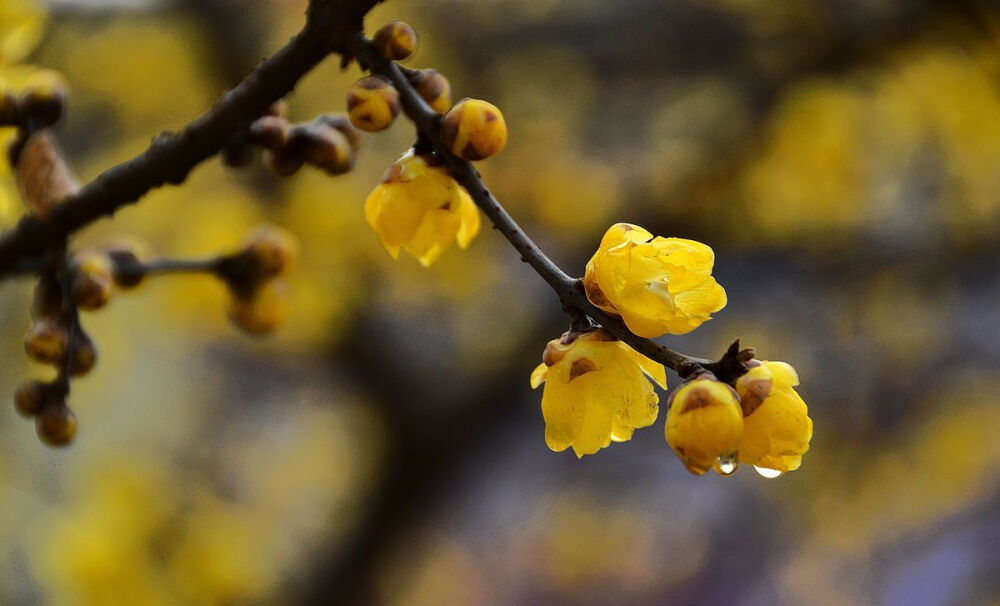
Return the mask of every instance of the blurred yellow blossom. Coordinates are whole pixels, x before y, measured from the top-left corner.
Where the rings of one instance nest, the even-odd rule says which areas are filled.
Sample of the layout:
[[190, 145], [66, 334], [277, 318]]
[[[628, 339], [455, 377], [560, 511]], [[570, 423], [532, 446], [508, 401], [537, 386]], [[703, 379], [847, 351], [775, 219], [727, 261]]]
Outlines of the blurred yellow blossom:
[[17, 62], [23, 59], [35, 46], [41, 37], [45, 24], [46, 15], [41, 2], [34, 0], [5, 0], [0, 6], [0, 64]]
[[390, 166], [379, 185], [374, 189], [365, 201], [365, 216], [368, 223], [376, 232], [383, 246], [393, 258], [397, 258], [400, 248], [407, 250], [426, 267], [434, 263], [443, 251], [455, 240], [461, 248], [466, 248], [479, 231], [480, 221], [478, 210], [469, 196], [447, 172], [444, 167], [430, 165], [425, 157], [415, 154], [412, 150]]
[[566, 333], [562, 338], [549, 341], [542, 362], [530, 376], [533, 389], [545, 382], [542, 403], [542, 410], [546, 425], [545, 437], [547, 445], [554, 451], [561, 451], [571, 446], [578, 457], [594, 453], [612, 443], [630, 440], [635, 429], [649, 426], [655, 421], [658, 411], [658, 397], [646, 375], [662, 387], [666, 387], [665, 368], [633, 350], [603, 329], [580, 334]]
[[628, 223], [619, 223], [609, 228], [602, 240], [599, 249], [588, 263], [584, 280], [588, 298], [596, 305], [607, 312], [621, 316], [628, 327], [637, 335], [652, 338], [666, 334], [684, 334], [696, 328], [725, 306], [727, 301], [725, 291], [711, 275], [715, 255], [708, 245], [687, 239], [655, 237], [643, 228]]

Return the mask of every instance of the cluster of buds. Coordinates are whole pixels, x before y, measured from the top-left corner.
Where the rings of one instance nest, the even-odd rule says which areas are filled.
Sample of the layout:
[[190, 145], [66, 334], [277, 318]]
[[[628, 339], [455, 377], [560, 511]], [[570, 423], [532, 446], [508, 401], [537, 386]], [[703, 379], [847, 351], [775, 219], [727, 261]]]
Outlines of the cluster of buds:
[[308, 164], [334, 176], [347, 173], [353, 168], [361, 141], [359, 134], [344, 115], [324, 114], [309, 122], [292, 124], [284, 117], [284, 103], [278, 103], [264, 116], [253, 122], [247, 130], [238, 134], [223, 152], [223, 160], [228, 166], [241, 167], [253, 161], [255, 149], [263, 149], [267, 166], [279, 177], [289, 177]]
[[35, 418], [38, 435], [47, 444], [61, 446], [69, 443], [76, 433], [76, 418], [66, 404], [70, 378], [88, 374], [94, 367], [98, 358], [97, 346], [80, 324], [78, 309], [95, 310], [105, 307], [115, 287], [131, 288], [139, 283], [134, 276], [120, 272], [115, 258], [137, 258], [135, 250], [123, 243], [106, 249], [81, 251], [68, 259], [61, 274], [45, 273], [36, 285], [32, 307], [32, 322], [24, 338], [24, 349], [29, 358], [39, 363], [56, 367], [57, 377], [49, 382], [31, 380], [21, 385], [15, 395], [15, 407], [23, 415]]
[[289, 232], [276, 226], [265, 225], [252, 234], [241, 251], [219, 259], [214, 265], [214, 273], [225, 282], [231, 295], [229, 318], [239, 328], [249, 333], [258, 334], [273, 331], [287, 315], [287, 285], [284, 278], [297, 257], [299, 245], [297, 239]]
[[[444, 250], [456, 242], [464, 249], [478, 233], [480, 223], [477, 209], [471, 198], [449, 173], [441, 161], [422, 138], [387, 170], [381, 182], [365, 200], [365, 217], [389, 254], [395, 259], [401, 249], [410, 252], [424, 267], [433, 264]], [[481, 100], [464, 99], [453, 107], [451, 86], [447, 78], [434, 69], [412, 69], [400, 67], [400, 71], [429, 108], [440, 116], [441, 136], [448, 151], [467, 160], [481, 160], [499, 153], [506, 143], [507, 129], [502, 113], [493, 105]], [[400, 94], [389, 80], [377, 74], [360, 79], [350, 89], [347, 96], [348, 115], [352, 124], [365, 131], [379, 131], [388, 128], [400, 111]], [[410, 25], [394, 20], [375, 32], [373, 45], [385, 60], [396, 61], [409, 57], [416, 47], [417, 37]]]
[[106, 307], [115, 291], [132, 289], [140, 285], [149, 275], [182, 272], [205, 272], [216, 276], [225, 283], [232, 296], [229, 318], [238, 327], [247, 332], [257, 334], [273, 330], [287, 314], [285, 277], [297, 256], [298, 242], [291, 234], [280, 228], [270, 225], [259, 228], [238, 252], [203, 260], [145, 260], [138, 243], [121, 240], [102, 247], [80, 251], [68, 257], [60, 273], [44, 273], [36, 286], [32, 308], [32, 323], [24, 339], [25, 352], [33, 361], [56, 367], [57, 377], [49, 382], [34, 380], [24, 383], [15, 394], [15, 406], [21, 414], [35, 418], [39, 436], [47, 444], [61, 446], [70, 443], [76, 431], [76, 418], [66, 405], [71, 379], [90, 373], [98, 358], [96, 345], [80, 324], [79, 310], [94, 311]]

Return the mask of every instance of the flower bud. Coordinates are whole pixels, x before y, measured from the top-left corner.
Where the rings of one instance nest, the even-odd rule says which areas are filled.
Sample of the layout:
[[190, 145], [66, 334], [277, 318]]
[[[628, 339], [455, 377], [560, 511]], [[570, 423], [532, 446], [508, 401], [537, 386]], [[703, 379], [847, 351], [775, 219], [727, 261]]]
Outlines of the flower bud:
[[284, 145], [287, 139], [290, 125], [286, 119], [279, 116], [268, 115], [258, 119], [252, 123], [248, 131], [247, 137], [250, 142], [260, 146], [274, 151]]
[[68, 94], [68, 90], [65, 82], [59, 74], [46, 70], [40, 70], [29, 75], [25, 82], [19, 102], [18, 111], [21, 121], [31, 126], [35, 130], [51, 126], [60, 120], [64, 112]]
[[45, 443], [51, 446], [60, 447], [69, 444], [74, 438], [77, 427], [77, 420], [73, 412], [62, 402], [57, 405], [49, 405], [42, 409], [36, 416], [36, 431], [40, 439]]
[[271, 171], [276, 175], [283, 178], [292, 176], [302, 167], [305, 162], [304, 153], [300, 150], [293, 150], [289, 145], [284, 145], [265, 154], [265, 161]]
[[49, 384], [36, 380], [32, 380], [21, 383], [15, 392], [14, 397], [15, 407], [19, 414], [25, 417], [31, 417], [37, 414], [43, 409], [49, 396], [49, 392], [50, 388]]
[[391, 60], [402, 60], [412, 55], [417, 48], [418, 40], [416, 32], [409, 24], [398, 20], [389, 22], [377, 30], [373, 38], [374, 46], [384, 58]]
[[377, 76], [369, 76], [359, 80], [349, 89], [347, 97], [347, 107], [349, 119], [354, 126], [362, 130], [373, 132], [383, 130], [391, 125], [400, 110], [399, 96], [397, 91], [388, 80]]
[[284, 99], [280, 99], [270, 105], [268, 109], [264, 114], [268, 116], [283, 117], [287, 115], [288, 105]]
[[421, 97], [436, 111], [443, 114], [452, 107], [452, 92], [449, 80], [434, 69], [424, 69], [418, 71], [413, 78], [413, 83]]
[[285, 283], [281, 280], [272, 280], [261, 285], [247, 296], [236, 294], [232, 297], [228, 317], [237, 327], [251, 334], [261, 334], [273, 331], [284, 320], [288, 312], [288, 295]]
[[351, 124], [347, 116], [340, 114], [324, 114], [317, 117], [315, 122], [331, 127], [342, 133], [348, 140], [352, 148], [355, 150], [359, 149], [361, 145], [361, 139], [360, 134], [356, 128]]
[[58, 317], [62, 311], [63, 302], [62, 289], [56, 277], [50, 274], [46, 274], [41, 277], [35, 287], [32, 305], [32, 318], [35, 319]]
[[67, 331], [58, 318], [41, 318], [32, 323], [24, 339], [24, 346], [26, 354], [37, 362], [48, 364], [58, 364], [62, 362], [66, 354], [67, 338]]
[[728, 385], [720, 382], [711, 373], [705, 373], [679, 387], [669, 398], [665, 435], [669, 445], [692, 473], [701, 475], [714, 468], [721, 475], [727, 475], [735, 470], [736, 456], [744, 430], [743, 416], [738, 397], [734, 389]]
[[71, 294], [76, 305], [83, 309], [94, 310], [103, 307], [110, 298], [114, 281], [112, 263], [107, 254], [97, 251], [89, 251], [77, 254], [73, 263], [73, 274], [71, 286]]
[[112, 265], [112, 275], [115, 286], [126, 290], [136, 288], [145, 279], [145, 269], [140, 258], [140, 245], [134, 242], [121, 240], [105, 246], [103, 250], [110, 260]]
[[242, 254], [248, 263], [248, 272], [253, 282], [257, 282], [278, 276], [291, 266], [298, 255], [299, 245], [298, 239], [289, 231], [274, 225], [264, 225], [251, 235]]
[[444, 116], [442, 123], [442, 136], [446, 145], [452, 153], [467, 160], [476, 161], [492, 156], [502, 150], [506, 143], [507, 129], [503, 115], [497, 107], [485, 101], [474, 99], [463, 99]]
[[70, 371], [73, 376], [82, 376], [88, 374], [93, 368], [96, 363], [98, 356], [96, 346], [90, 336], [80, 329], [73, 338]]
[[304, 128], [302, 132], [307, 139], [305, 158], [308, 163], [322, 169], [330, 175], [339, 175], [349, 172], [354, 164], [355, 158], [354, 149], [345, 135], [340, 131], [321, 123], [311, 123]]

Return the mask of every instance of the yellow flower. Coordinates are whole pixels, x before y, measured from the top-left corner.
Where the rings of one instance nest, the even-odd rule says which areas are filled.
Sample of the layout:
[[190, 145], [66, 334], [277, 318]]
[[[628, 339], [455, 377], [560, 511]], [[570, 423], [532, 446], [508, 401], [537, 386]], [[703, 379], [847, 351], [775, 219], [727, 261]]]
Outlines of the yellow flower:
[[542, 401], [542, 412], [546, 424], [545, 437], [547, 445], [554, 451], [562, 451], [571, 446], [578, 457], [596, 452], [612, 443], [630, 440], [635, 429], [651, 425], [658, 415], [658, 397], [646, 375], [662, 387], [666, 387], [665, 367], [638, 353], [602, 329], [581, 334], [565, 333], [560, 339], [549, 341], [542, 362], [531, 375], [532, 389], [545, 383]]
[[714, 376], [707, 374], [686, 383], [676, 390], [670, 397], [664, 436], [672, 449], [680, 458], [690, 472], [701, 475], [714, 468], [720, 475], [728, 475], [737, 469], [737, 453], [744, 430], [743, 417], [736, 391], [728, 385], [718, 381]]
[[479, 232], [480, 220], [477, 208], [467, 193], [448, 173], [444, 167], [429, 165], [426, 159], [411, 150], [389, 168], [380, 184], [371, 192], [365, 203], [365, 218], [377, 234], [383, 246], [393, 258], [398, 258], [400, 248], [405, 249], [427, 267], [434, 263], [443, 251], [455, 240], [463, 250]]
[[[807, 405], [793, 387], [799, 384], [797, 373], [789, 363], [766, 361], [736, 381], [736, 387], [743, 401], [758, 402], [757, 406], [751, 409], [744, 420], [744, 432], [739, 448], [739, 461], [756, 466], [761, 473], [768, 476], [797, 469], [800, 465], [803, 454], [808, 451], [814, 425], [808, 415]], [[770, 383], [769, 389], [764, 390], [765, 383]]]
[[715, 255], [708, 245], [687, 239], [655, 237], [641, 227], [620, 222], [607, 230], [598, 250], [587, 264], [584, 282], [588, 298], [603, 310], [621, 317], [631, 331], [640, 336], [652, 338], [667, 334], [683, 334], [691, 331], [710, 318], [710, 314], [721, 310], [727, 303], [726, 292], [711, 275]]

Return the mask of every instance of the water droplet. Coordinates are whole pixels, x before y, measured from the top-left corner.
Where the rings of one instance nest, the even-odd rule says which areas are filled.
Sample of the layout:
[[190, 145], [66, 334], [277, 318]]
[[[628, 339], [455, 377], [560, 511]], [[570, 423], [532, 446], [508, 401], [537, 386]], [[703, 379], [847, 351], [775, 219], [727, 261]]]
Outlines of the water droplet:
[[737, 470], [739, 464], [736, 452], [731, 454], [720, 456], [712, 468], [721, 476], [728, 476], [732, 474]]
[[770, 479], [776, 478], [782, 475], [783, 471], [762, 467], [754, 466], [755, 469], [762, 477]]

